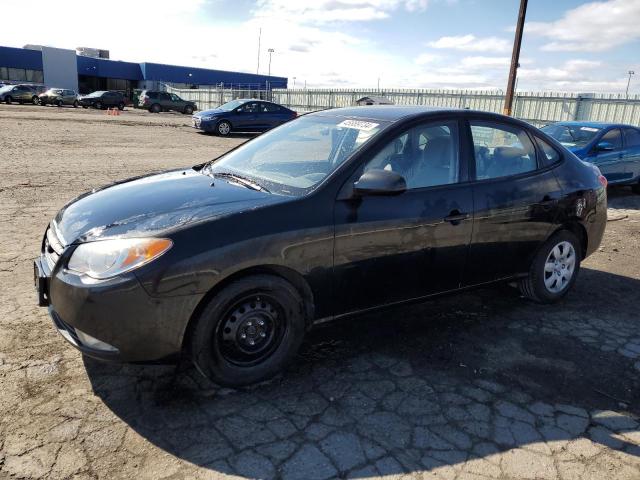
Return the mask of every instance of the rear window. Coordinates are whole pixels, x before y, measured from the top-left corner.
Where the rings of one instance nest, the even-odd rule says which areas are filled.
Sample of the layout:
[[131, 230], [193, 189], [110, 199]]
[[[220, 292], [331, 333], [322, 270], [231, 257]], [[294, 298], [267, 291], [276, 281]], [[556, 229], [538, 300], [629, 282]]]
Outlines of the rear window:
[[628, 148], [640, 147], [640, 130], [628, 128], [624, 130], [625, 147]]

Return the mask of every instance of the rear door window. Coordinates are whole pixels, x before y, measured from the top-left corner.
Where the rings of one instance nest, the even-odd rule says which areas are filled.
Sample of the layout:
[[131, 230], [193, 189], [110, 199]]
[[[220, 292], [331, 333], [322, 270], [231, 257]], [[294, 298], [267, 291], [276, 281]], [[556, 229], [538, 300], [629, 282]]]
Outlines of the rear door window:
[[624, 134], [625, 148], [635, 148], [640, 147], [640, 130], [629, 128], [624, 129]]
[[475, 157], [476, 176], [478, 180], [498, 178], [521, 174], [537, 170], [536, 150], [529, 136], [523, 129], [509, 125], [491, 122], [471, 121], [471, 131], [473, 140]]

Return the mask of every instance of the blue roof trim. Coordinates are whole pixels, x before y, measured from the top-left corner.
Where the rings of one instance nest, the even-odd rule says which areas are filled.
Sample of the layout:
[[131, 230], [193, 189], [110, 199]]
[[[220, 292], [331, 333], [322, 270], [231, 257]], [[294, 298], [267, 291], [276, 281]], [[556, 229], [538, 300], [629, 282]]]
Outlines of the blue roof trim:
[[88, 57], [77, 55], [77, 65], [78, 75], [84, 75], [100, 77], [133, 80], [143, 80], [142, 72], [139, 63], [126, 62]]
[[252, 86], [260, 85], [265, 87], [268, 82], [271, 88], [286, 88], [288, 79], [284, 77], [280, 77], [228, 71], [169, 65], [145, 62], [140, 64], [142, 70], [142, 74], [145, 80], [149, 80], [200, 85], [214, 85], [222, 83], [226, 85], [243, 86], [241, 85]]
[[4, 67], [37, 70], [43, 70], [42, 56], [42, 52], [37, 50], [32, 50], [19, 48], [5, 47], [0, 46], [0, 66]]

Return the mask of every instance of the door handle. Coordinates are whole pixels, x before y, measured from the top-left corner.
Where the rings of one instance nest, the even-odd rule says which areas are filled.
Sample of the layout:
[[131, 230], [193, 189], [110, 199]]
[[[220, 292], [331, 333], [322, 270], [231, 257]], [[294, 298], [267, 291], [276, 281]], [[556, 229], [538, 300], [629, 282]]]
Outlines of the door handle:
[[443, 220], [452, 224], [453, 225], [458, 225], [460, 222], [469, 218], [469, 214], [467, 213], [462, 213], [458, 210], [456, 209], [452, 211], [451, 211], [449, 215], [445, 217], [444, 218]]

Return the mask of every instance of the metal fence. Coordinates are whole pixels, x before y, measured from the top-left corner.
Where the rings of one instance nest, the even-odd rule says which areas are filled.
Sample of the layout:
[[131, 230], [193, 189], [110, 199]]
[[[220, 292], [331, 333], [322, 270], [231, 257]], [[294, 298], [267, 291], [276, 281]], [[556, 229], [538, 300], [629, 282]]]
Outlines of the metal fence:
[[[465, 108], [501, 113], [504, 101], [504, 93], [500, 91], [413, 89], [365, 90], [341, 89], [278, 89], [269, 91], [261, 90], [242, 90], [217, 88], [205, 89], [178, 89], [166, 86], [167, 90], [184, 98], [195, 101], [200, 109], [214, 108], [228, 101], [239, 98], [254, 98], [270, 100], [288, 107], [299, 112], [307, 112], [329, 108], [350, 106], [355, 105], [357, 100], [366, 96], [384, 96], [399, 105], [419, 105], [443, 107]], [[640, 126], [640, 95], [626, 96], [618, 94], [535, 92], [518, 92], [514, 99], [514, 116], [538, 126], [552, 122], [569, 120], [615, 122]]]

